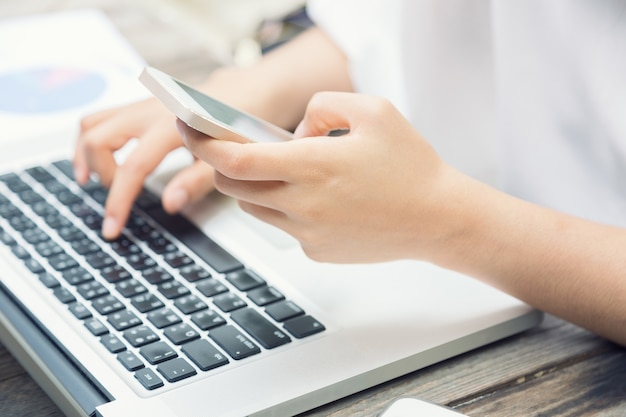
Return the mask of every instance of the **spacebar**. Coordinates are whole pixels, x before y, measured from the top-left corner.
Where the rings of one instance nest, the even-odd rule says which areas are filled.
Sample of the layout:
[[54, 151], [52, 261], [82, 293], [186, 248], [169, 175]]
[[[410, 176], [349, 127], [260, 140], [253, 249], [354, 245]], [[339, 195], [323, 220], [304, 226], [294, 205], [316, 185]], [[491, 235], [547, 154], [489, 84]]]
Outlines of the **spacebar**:
[[156, 207], [148, 210], [148, 214], [171, 234], [187, 246], [196, 254], [218, 272], [223, 273], [243, 268], [243, 264], [235, 258], [207, 236], [191, 222], [185, 218], [179, 215], [169, 215], [160, 207]]

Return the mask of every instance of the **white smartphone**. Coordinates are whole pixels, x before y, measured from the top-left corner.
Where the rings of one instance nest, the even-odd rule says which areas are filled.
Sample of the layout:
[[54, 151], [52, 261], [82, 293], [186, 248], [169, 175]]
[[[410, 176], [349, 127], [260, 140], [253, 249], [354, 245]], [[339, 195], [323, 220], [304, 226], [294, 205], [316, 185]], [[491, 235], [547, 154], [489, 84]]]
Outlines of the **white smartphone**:
[[467, 417], [467, 416], [447, 407], [442, 406], [415, 398], [409, 397], [404, 397], [396, 400], [377, 417]]
[[273, 142], [284, 141], [292, 139], [292, 134], [285, 130], [268, 122], [233, 108], [199, 91], [161, 71], [151, 67], [145, 67], [139, 78], [152, 94], [164, 103], [166, 107], [189, 126], [216, 139], [235, 141], [240, 143], [253, 142]]

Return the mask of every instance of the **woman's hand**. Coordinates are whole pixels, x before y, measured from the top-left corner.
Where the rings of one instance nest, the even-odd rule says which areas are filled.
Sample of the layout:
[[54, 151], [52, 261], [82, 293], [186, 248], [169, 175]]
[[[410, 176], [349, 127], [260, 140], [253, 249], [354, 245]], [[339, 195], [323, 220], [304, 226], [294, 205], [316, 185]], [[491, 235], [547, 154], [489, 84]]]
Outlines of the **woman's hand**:
[[[110, 189], [106, 205], [102, 233], [105, 238], [113, 239], [119, 235], [128, 218], [134, 201], [139, 194], [146, 178], [158, 165], [169, 152], [183, 145], [175, 126], [175, 118], [155, 99], [151, 98], [143, 101], [93, 114], [83, 119], [75, 151], [74, 162], [75, 177], [79, 184], [85, 183], [92, 172], [97, 174], [102, 184]], [[213, 169], [201, 161], [197, 161], [179, 173], [167, 184], [162, 196], [164, 208], [170, 212], [177, 212], [187, 204], [200, 198], [213, 188], [212, 177]], [[138, 139], [138, 144], [121, 164], [117, 163], [114, 157], [115, 152], [122, 148], [133, 138]]]
[[[239, 200], [241, 207], [253, 215], [288, 232], [297, 239], [308, 256], [316, 260], [338, 262], [369, 262], [411, 257], [424, 257], [447, 232], [445, 225], [447, 187], [456, 172], [443, 163], [431, 147], [390, 103], [384, 99], [348, 93], [319, 93], [310, 101], [304, 118], [295, 133], [297, 140], [281, 143], [240, 144], [212, 139], [178, 122], [186, 144], [193, 153], [216, 169], [214, 182], [217, 189]], [[349, 133], [339, 137], [326, 137], [327, 133], [336, 129], [349, 129]]]

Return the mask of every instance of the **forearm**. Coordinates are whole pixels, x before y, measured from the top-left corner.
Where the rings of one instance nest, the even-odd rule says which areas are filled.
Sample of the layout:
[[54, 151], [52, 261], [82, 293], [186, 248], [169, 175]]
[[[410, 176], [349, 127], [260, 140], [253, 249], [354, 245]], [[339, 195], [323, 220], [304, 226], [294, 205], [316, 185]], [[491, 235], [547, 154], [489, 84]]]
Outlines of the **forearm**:
[[260, 61], [249, 67], [226, 67], [214, 71], [203, 85], [203, 90], [232, 105], [287, 129], [293, 129], [301, 120], [308, 102], [314, 93], [320, 91], [352, 91], [346, 58], [333, 42], [319, 29], [313, 28], [264, 56]]
[[457, 220], [455, 232], [448, 239], [448, 251], [437, 260], [443, 265], [467, 273], [509, 293], [544, 311], [554, 314], [622, 344], [626, 344], [626, 334], [623, 330], [626, 320], [626, 230], [595, 223], [564, 214], [519, 200], [468, 179], [470, 185], [465, 187], [464, 201], [460, 200], [455, 214]]

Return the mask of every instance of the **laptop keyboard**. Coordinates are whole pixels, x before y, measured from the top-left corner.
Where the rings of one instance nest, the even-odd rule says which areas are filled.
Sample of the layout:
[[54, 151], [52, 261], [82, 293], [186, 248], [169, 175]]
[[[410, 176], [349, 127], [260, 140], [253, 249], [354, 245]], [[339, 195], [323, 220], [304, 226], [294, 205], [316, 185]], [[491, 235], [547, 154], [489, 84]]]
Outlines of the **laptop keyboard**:
[[88, 330], [118, 361], [122, 369], [133, 374], [146, 389], [152, 390], [204, 373], [293, 342], [326, 330], [321, 323], [283, 295], [280, 291], [209, 238], [183, 216], [171, 216], [164, 212], [157, 197], [145, 190], [137, 200], [130, 219], [120, 238], [109, 242], [101, 238], [102, 212], [108, 191], [94, 181], [80, 188], [74, 183], [71, 162], [63, 159], [48, 166], [37, 166], [21, 171], [0, 175], [0, 240], [39, 280]]

